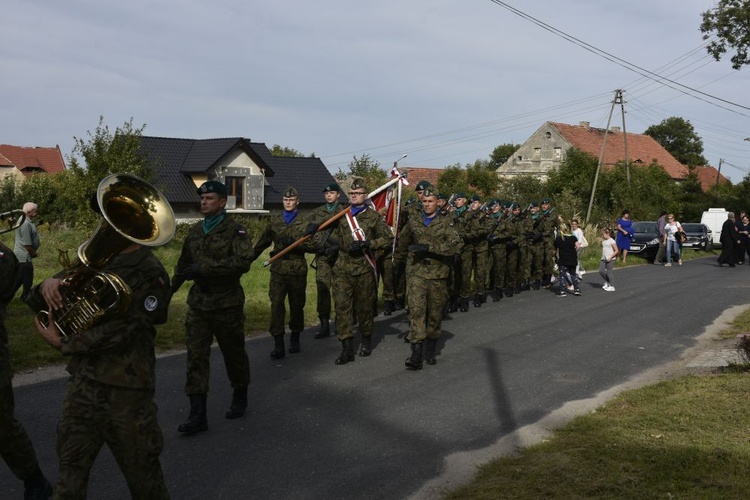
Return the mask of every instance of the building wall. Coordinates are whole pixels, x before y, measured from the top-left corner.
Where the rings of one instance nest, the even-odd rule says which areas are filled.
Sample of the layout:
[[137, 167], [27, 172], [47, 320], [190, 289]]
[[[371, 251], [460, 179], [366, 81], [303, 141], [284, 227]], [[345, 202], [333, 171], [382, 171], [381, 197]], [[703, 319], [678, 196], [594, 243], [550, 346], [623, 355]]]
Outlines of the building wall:
[[510, 178], [520, 175], [532, 175], [546, 181], [549, 171], [558, 167], [564, 158], [567, 151], [572, 145], [553, 128], [546, 123], [539, 129], [502, 165], [495, 171], [500, 178]]
[[229, 153], [223, 158], [219, 167], [217, 167], [216, 175], [219, 180], [227, 185], [229, 190], [228, 207], [233, 210], [255, 212], [264, 210], [264, 189], [265, 176], [260, 167], [249, 157], [245, 151], [238, 149]]

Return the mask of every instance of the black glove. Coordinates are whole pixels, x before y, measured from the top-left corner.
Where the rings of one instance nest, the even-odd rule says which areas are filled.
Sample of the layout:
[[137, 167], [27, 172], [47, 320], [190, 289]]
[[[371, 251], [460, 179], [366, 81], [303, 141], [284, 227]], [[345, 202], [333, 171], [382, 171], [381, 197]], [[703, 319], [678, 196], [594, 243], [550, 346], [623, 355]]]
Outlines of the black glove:
[[428, 252], [429, 248], [429, 244], [412, 244], [408, 246], [408, 251], [417, 254], [422, 254]]
[[296, 240], [290, 236], [280, 236], [277, 241], [281, 248], [285, 248], [293, 244]]
[[199, 263], [194, 263], [183, 273], [185, 280], [194, 280], [199, 277], [201, 272]]
[[322, 252], [325, 257], [330, 258], [334, 257], [337, 253], [339, 251], [339, 247], [337, 246], [331, 245], [327, 245], [323, 250]]
[[350, 243], [349, 250], [350, 252], [354, 252], [361, 251], [365, 249], [370, 247], [370, 242], [366, 240], [355, 240]]
[[313, 223], [309, 223], [304, 231], [302, 236], [306, 236], [311, 235], [317, 232], [320, 226], [320, 224]]
[[171, 293], [173, 294], [177, 292], [182, 285], [186, 280], [185, 276], [180, 274], [175, 274], [171, 281]]

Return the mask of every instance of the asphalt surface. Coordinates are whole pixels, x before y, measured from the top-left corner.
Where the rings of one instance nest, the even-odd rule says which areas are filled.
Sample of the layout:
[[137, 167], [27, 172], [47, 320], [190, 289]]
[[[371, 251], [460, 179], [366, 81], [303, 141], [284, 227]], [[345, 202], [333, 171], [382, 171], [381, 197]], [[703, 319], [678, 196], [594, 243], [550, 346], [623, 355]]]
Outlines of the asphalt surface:
[[[186, 418], [189, 403], [183, 393], [185, 354], [160, 357], [157, 362], [157, 401], [165, 442], [162, 462], [168, 487], [174, 499], [223, 499], [256, 498], [332, 499], [433, 498], [469, 477], [475, 465], [496, 454], [539, 439], [533, 435], [588, 410], [622, 389], [668, 372], [726, 310], [750, 303], [750, 266], [718, 268], [714, 256], [668, 268], [650, 265], [615, 270], [615, 292], [603, 292], [597, 272], [588, 272], [582, 284], [582, 296], [557, 297], [548, 290], [530, 291], [461, 313], [444, 322], [437, 365], [413, 373], [403, 367], [410, 350], [402, 340], [409, 327], [404, 313], [377, 317], [373, 355], [340, 367], [332, 363], [341, 349], [336, 339], [313, 340], [314, 328], [303, 332], [302, 352], [274, 362], [267, 356], [273, 345], [269, 336], [247, 341], [252, 373], [249, 414], [232, 422], [223, 418], [231, 397], [220, 352], [213, 350], [208, 432], [189, 437], [179, 436], [175, 427]], [[31, 384], [18, 377], [16, 391], [17, 416], [31, 436], [44, 471], [51, 478], [56, 477], [55, 428], [63, 393], [64, 377]], [[91, 473], [89, 499], [130, 498], [121, 472], [105, 446]], [[0, 482], [7, 498], [22, 498], [22, 487], [5, 466], [0, 466]]]

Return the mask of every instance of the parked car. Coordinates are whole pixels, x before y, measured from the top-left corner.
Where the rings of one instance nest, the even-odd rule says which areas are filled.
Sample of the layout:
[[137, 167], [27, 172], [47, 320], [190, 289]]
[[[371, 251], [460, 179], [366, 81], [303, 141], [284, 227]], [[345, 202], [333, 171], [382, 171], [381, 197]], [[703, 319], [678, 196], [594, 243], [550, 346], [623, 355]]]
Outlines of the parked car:
[[683, 248], [692, 248], [706, 251], [712, 244], [712, 231], [708, 228], [706, 224], [700, 223], [682, 223], [683, 230], [687, 236], [687, 240], [682, 245]]
[[634, 234], [630, 246], [629, 254], [636, 254], [645, 256], [649, 260], [653, 261], [658, 250], [659, 244], [659, 234], [656, 222], [646, 221], [638, 221], [633, 223]]

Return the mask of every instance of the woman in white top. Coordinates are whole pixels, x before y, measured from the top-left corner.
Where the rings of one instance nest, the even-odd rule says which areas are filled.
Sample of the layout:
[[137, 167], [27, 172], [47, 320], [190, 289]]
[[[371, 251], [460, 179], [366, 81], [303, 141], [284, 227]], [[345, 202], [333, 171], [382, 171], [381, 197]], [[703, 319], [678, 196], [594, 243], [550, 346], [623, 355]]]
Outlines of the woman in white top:
[[571, 225], [572, 233], [577, 239], [579, 246], [577, 251], [578, 261], [578, 265], [576, 271], [579, 281], [586, 272], [582, 265], [581, 258], [582, 254], [584, 250], [588, 245], [587, 241], [577, 219], [571, 219]]
[[676, 237], [677, 232], [683, 230], [679, 222], [675, 221], [674, 215], [670, 213], [667, 217], [667, 222], [664, 229], [665, 233], [664, 237], [665, 239], [665, 245], [667, 257], [667, 263], [664, 265], [667, 267], [671, 266], [671, 259], [673, 252], [677, 257], [678, 261], [678, 265], [682, 265], [681, 253], [681, 249]]
[[608, 291], [615, 291], [615, 287], [613, 285], [613, 270], [619, 250], [614, 238], [612, 238], [612, 230], [608, 228], [604, 228], [601, 230], [602, 234], [602, 255], [599, 270], [600, 276], [604, 279], [603, 290]]

